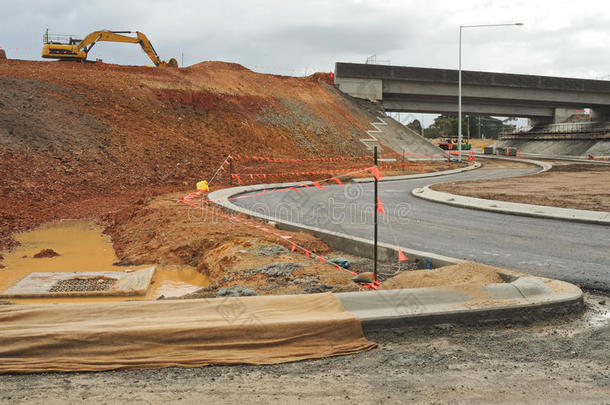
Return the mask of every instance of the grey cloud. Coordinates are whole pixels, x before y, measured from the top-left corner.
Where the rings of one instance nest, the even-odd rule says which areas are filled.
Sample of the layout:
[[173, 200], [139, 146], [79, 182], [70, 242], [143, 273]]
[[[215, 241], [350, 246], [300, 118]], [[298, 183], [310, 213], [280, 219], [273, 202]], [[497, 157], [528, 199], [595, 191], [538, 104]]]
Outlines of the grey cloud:
[[[435, 0], [383, 1], [263, 1], [231, 0], [222, 2], [115, 0], [94, 3], [63, 0], [45, 2], [27, 1], [5, 2], [0, 17], [0, 46], [9, 47], [9, 57], [39, 59], [42, 35], [46, 26], [56, 33], [82, 35], [97, 29], [133, 29], [145, 32], [161, 55], [176, 56], [184, 52], [187, 65], [206, 59], [215, 59], [241, 63], [247, 66], [265, 66], [264, 71], [290, 73], [289, 68], [315, 67], [327, 71], [332, 69], [336, 60], [362, 62], [372, 53], [395, 64], [447, 68], [457, 68], [458, 28], [460, 24], [505, 22], [519, 19], [526, 23], [523, 28], [469, 29], [464, 36], [464, 65], [465, 69], [582, 77], [610, 74], [610, 56], [607, 51], [608, 30], [610, 15], [606, 1], [588, 1], [585, 7], [576, 7], [570, 1], [476, 0], [453, 2]], [[145, 55], [126, 44], [105, 44], [95, 47], [92, 55], [110, 62], [139, 64], [148, 63]]]

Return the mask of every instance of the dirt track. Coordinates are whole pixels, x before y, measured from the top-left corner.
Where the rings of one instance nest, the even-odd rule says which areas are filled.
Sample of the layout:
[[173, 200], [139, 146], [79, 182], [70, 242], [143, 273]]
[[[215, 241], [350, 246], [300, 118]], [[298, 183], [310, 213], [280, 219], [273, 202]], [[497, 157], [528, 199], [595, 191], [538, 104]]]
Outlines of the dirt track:
[[[539, 205], [610, 212], [610, 166], [604, 165], [585, 164], [556, 161], [550, 171], [536, 175], [516, 178], [440, 184], [432, 187], [434, 190], [472, 197]], [[483, 160], [484, 165], [495, 164], [487, 160]]]
[[429, 404], [450, 404], [529, 403], [533, 404], [566, 403], [608, 404], [610, 396], [610, 326], [608, 322], [609, 305], [606, 297], [586, 294], [587, 311], [584, 316], [533, 322], [529, 321], [474, 327], [465, 327], [448, 324], [426, 327], [395, 329], [370, 333], [366, 336], [379, 344], [377, 349], [357, 355], [268, 366], [216, 366], [192, 369], [169, 368], [165, 369], [124, 372], [22, 375], [0, 376], [0, 403], [50, 403], [96, 401], [109, 403], [128, 402], [166, 403], [180, 401], [186, 403], [216, 402], [303, 403], [403, 403], [411, 401]]

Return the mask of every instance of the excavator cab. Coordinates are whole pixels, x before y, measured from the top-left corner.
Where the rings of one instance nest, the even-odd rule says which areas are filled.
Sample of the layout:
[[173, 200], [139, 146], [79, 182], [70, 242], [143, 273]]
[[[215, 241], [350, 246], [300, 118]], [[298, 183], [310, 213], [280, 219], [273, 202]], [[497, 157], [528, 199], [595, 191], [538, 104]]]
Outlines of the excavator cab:
[[69, 60], [85, 60], [87, 56], [87, 50], [79, 50], [77, 46], [82, 40], [76, 38], [68, 35], [49, 35], [47, 28], [43, 37], [42, 57], [45, 58]]

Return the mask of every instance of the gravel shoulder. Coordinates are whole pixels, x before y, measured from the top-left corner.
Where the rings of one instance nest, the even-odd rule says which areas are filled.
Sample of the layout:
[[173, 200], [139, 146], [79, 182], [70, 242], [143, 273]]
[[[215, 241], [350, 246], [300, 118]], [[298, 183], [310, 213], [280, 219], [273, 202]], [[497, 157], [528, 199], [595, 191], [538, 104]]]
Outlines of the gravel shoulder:
[[[430, 187], [434, 190], [465, 196], [495, 200], [551, 206], [556, 207], [610, 212], [610, 166], [554, 161], [552, 169], [546, 172], [531, 176], [492, 180], [486, 180], [438, 184]], [[488, 162], [484, 160], [482, 165], [489, 166]]]
[[174, 401], [193, 403], [204, 401], [286, 403], [324, 401], [328, 403], [402, 403], [409, 401], [434, 404], [473, 403], [580, 403], [607, 404], [610, 397], [610, 333], [608, 296], [585, 292], [586, 313], [568, 317], [478, 326], [440, 325], [386, 330], [366, 333], [368, 338], [378, 343], [378, 348], [363, 354], [267, 366], [215, 366], [191, 369], [172, 368], [124, 372], [18, 375], [0, 375], [0, 403], [60, 403], [90, 400], [106, 403], [140, 402], [155, 403]]

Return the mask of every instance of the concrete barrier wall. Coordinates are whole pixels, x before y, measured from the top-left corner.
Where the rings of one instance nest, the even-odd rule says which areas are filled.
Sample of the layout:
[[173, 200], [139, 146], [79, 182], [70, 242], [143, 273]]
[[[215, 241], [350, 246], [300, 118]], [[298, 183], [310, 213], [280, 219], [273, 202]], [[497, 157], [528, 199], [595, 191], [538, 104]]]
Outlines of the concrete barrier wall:
[[496, 149], [495, 147], [495, 154], [501, 156], [516, 156], [517, 154], [517, 149], [508, 147], [508, 148], [497, 147]]
[[594, 156], [606, 156], [610, 155], [610, 141], [580, 140], [546, 140], [542, 141], [530, 140], [500, 140], [495, 144], [497, 148], [513, 148], [516, 150], [520, 150], [524, 153], [530, 153], [546, 155], [558, 155], [581, 156], [586, 156], [590, 154]]

